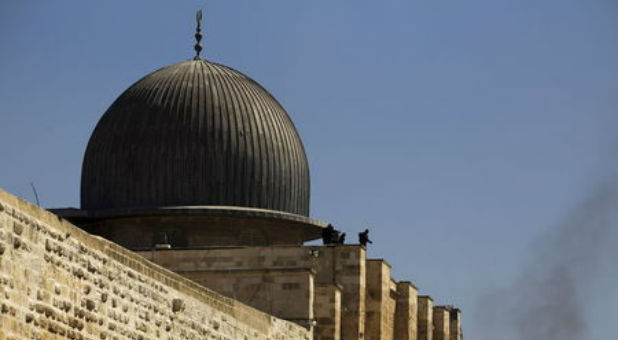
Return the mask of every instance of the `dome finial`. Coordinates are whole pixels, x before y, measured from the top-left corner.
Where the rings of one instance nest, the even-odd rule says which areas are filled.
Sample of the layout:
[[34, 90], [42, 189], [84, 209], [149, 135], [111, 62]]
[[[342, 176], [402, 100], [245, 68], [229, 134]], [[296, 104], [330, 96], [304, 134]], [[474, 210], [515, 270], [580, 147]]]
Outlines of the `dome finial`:
[[196, 18], [197, 24], [196, 31], [195, 35], [196, 43], [194, 46], [194, 50], [196, 51], [196, 55], [193, 60], [199, 60], [201, 59], [200, 54], [202, 50], [201, 40], [202, 40], [201, 26], [202, 24], [202, 11], [203, 10], [199, 9], [196, 14]]

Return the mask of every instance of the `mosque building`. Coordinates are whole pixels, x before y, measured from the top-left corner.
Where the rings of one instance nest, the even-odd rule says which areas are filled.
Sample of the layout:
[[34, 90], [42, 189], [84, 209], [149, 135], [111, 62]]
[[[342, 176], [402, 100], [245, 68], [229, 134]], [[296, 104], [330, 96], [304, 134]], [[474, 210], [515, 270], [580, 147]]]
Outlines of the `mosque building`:
[[[391, 277], [391, 266], [386, 260], [367, 258], [368, 233], [343, 240], [342, 234], [330, 224], [310, 218], [310, 176], [307, 158], [300, 135], [282, 105], [256, 81], [230, 67], [202, 58], [201, 12], [199, 12], [194, 58], [160, 68], [138, 80], [118, 97], [100, 119], [89, 140], [84, 156], [81, 179], [81, 208], [50, 209], [50, 213], [12, 199], [8, 193], [0, 194], [0, 231], [4, 229], [6, 248], [0, 255], [0, 272], [17, 269], [19, 256], [39, 256], [50, 271], [62, 270], [63, 264], [53, 261], [71, 251], [56, 251], [62, 242], [77, 242], [73, 246], [94, 258], [107, 256], [118, 263], [118, 273], [130, 283], [114, 291], [111, 276], [97, 279], [98, 271], [89, 271], [91, 260], [85, 260], [85, 277], [67, 278], [70, 284], [51, 283], [42, 285], [59, 293], [38, 293], [42, 288], [33, 288], [20, 298], [13, 316], [8, 302], [6, 314], [0, 314], [0, 324], [6, 335], [50, 334], [58, 338], [106, 338], [145, 338], [195, 337], [232, 338], [244, 334], [244, 338], [277, 337], [293, 338], [298, 334], [314, 339], [462, 339], [460, 310], [452, 306], [438, 306], [412, 282]], [[190, 298], [164, 297], [175, 289], [201, 300], [222, 301], [247, 313], [249, 309], [281, 322], [300, 333], [229, 333], [202, 317], [203, 328], [189, 315], [202, 307], [187, 308]], [[132, 291], [146, 285], [138, 282], [153, 282], [149, 287], [166, 287], [160, 302], [171, 306], [171, 312], [159, 313], [155, 303], [149, 308], [130, 297]], [[45, 223], [68, 231], [54, 239], [16, 234], [14, 224], [43, 231]], [[84, 286], [89, 274], [94, 283], [73, 296], [61, 287]], [[249, 324], [253, 323], [231, 308], [227, 319]], [[30, 246], [15, 248], [9, 237], [22, 243], [33, 242]], [[29, 329], [28, 313], [32, 313], [38, 328]], [[126, 313], [125, 334], [118, 333], [124, 316], [120, 308]], [[30, 248], [32, 252], [40, 247], [42, 255], [20, 253]], [[124, 288], [128, 295], [127, 309], [120, 307], [127, 297], [121, 297]], [[62, 333], [49, 331], [49, 324], [57, 324]], [[324, 245], [304, 245], [321, 237]], [[74, 305], [67, 308], [58, 296], [63, 296]], [[69, 223], [92, 235], [79, 233]], [[87, 315], [79, 319], [78, 306]], [[84, 323], [82, 331], [70, 325]], [[63, 311], [70, 316], [52, 318]], [[79, 267], [80, 259], [70, 258]], [[222, 304], [210, 303], [216, 309]]]

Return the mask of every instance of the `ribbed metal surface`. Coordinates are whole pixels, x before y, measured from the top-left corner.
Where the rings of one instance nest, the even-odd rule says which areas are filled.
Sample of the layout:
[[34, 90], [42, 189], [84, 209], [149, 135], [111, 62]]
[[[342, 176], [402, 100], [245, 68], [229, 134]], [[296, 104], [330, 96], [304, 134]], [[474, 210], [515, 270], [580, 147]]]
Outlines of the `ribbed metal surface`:
[[202, 60], [192, 60], [168, 66], [149, 74], [130, 87], [111, 106], [100, 120], [91, 137], [85, 154], [82, 171], [81, 200], [82, 209], [92, 210], [125, 208], [198, 205], [251, 207], [281, 211], [307, 216], [309, 212], [310, 183], [308, 165], [302, 142], [290, 118], [278, 102], [263, 88], [250, 78], [228, 67]]

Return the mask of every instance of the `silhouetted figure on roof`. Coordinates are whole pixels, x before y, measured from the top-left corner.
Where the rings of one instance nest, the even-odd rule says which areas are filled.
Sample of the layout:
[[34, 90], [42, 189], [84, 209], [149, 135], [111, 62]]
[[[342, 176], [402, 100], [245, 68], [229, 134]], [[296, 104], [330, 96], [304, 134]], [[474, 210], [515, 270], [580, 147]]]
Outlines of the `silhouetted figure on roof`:
[[369, 231], [368, 229], [365, 229], [365, 231], [358, 234], [359, 239], [359, 243], [363, 246], [367, 246], [368, 243], [374, 243], [369, 239], [368, 235]]
[[325, 245], [332, 244], [333, 242], [333, 236], [335, 236], [335, 233], [336, 231], [332, 225], [333, 224], [328, 224], [328, 226], [326, 228], [322, 229], [322, 234], [323, 244]]
[[345, 240], [345, 233], [341, 233], [340, 231], [335, 229], [332, 225], [333, 224], [329, 224], [326, 228], [322, 229], [322, 234], [323, 244], [327, 245], [334, 244], [343, 244]]

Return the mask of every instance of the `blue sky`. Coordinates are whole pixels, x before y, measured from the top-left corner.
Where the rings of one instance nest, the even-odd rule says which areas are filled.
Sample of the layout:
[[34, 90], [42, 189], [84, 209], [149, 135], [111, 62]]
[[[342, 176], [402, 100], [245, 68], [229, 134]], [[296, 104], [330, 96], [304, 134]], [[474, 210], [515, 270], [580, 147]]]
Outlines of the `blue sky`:
[[[294, 120], [308, 152], [312, 183], [312, 217], [330, 222], [351, 235], [369, 226], [374, 243], [368, 252], [371, 257], [387, 259], [393, 266], [394, 279], [415, 281], [422, 294], [432, 295], [437, 302], [462, 307], [465, 338], [519, 338], [523, 334], [509, 317], [513, 296], [530, 297], [527, 285], [513, 285], [529, 275], [530, 263], [551, 266], [559, 263], [571, 268], [585, 325], [576, 336], [601, 339], [618, 338], [618, 231], [616, 227], [617, 113], [617, 6], [615, 1], [353, 1], [157, 1], [4, 1], [0, 6], [0, 143], [3, 149], [0, 170], [0, 188], [34, 202], [29, 182], [35, 182], [43, 207], [79, 206], [79, 182], [83, 152], [96, 122], [115, 98], [140, 77], [160, 67], [193, 57], [194, 10], [204, 8], [204, 53], [208, 59], [229, 65], [256, 79], [280, 101]], [[581, 220], [581, 228], [567, 234], [560, 229], [601, 188], [609, 192], [610, 206], [594, 213], [609, 216], [600, 222]], [[596, 222], [609, 227], [590, 245], [577, 240]], [[487, 319], [493, 309], [505, 314], [502, 318]], [[509, 298], [487, 299], [495, 292], [504, 292]], [[582, 255], [574, 259], [555, 253], [562, 251]], [[558, 234], [558, 246], [548, 241]]]

